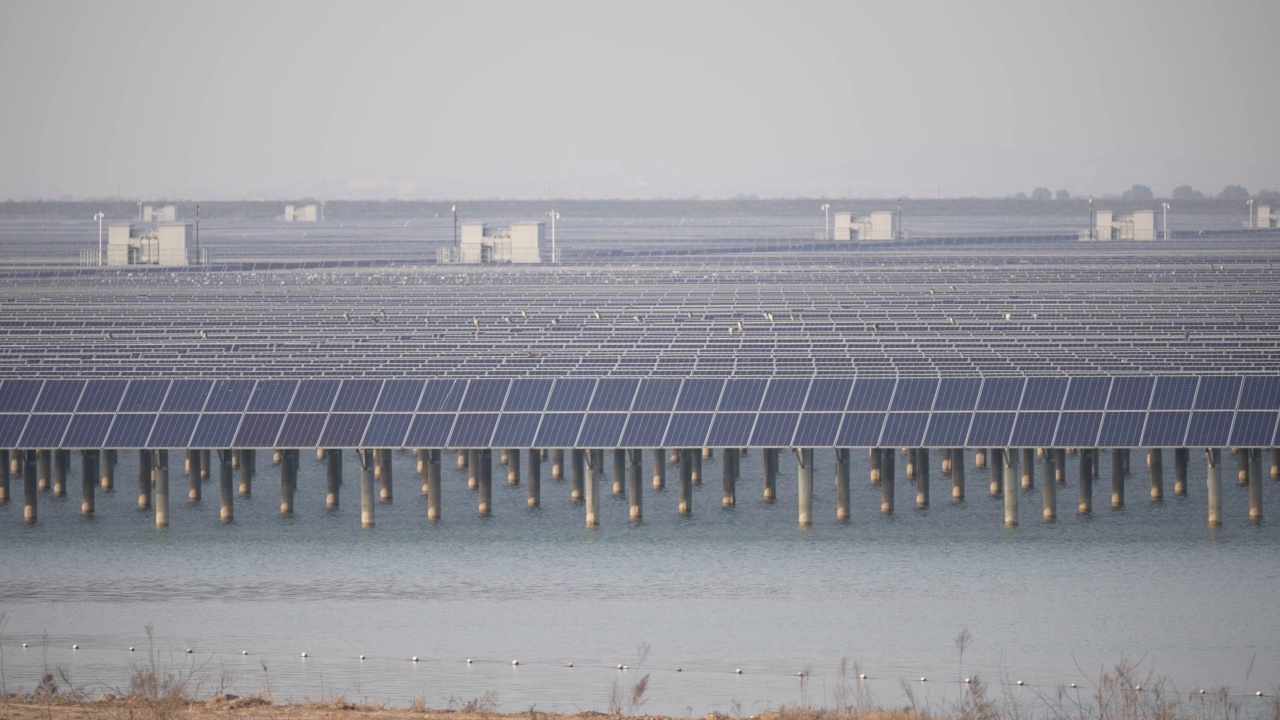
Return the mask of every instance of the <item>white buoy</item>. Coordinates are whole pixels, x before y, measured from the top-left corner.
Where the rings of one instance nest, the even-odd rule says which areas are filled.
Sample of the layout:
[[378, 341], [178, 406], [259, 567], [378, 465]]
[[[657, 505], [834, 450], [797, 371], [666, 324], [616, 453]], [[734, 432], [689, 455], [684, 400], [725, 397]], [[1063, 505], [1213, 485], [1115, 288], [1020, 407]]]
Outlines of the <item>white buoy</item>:
[[193, 652], [192, 648], [186, 648], [185, 652], [187, 653], [185, 654], [192, 654]]
[[1026, 683], [1023, 682], [1025, 681], [1020, 680], [1016, 681], [1016, 685], [1021, 686], [1022, 686]]
[[1263, 695], [1262, 691], [1256, 691], [1255, 694], [1255, 696], [1260, 697], [1264, 696]]
[[28, 645], [27, 643], [22, 643], [21, 647], [25, 649], [29, 646]]
[[473, 663], [473, 660], [469, 658], [464, 662], [469, 665]]
[[741, 668], [737, 668], [736, 670], [735, 668], [735, 674], [741, 675], [743, 672]]
[[1202, 688], [1198, 690], [1198, 693], [1203, 695], [1204, 694], [1207, 692]]
[[518, 659], [517, 660], [513, 660], [511, 664], [514, 666], [519, 666], [520, 663]]
[[1079, 686], [1075, 683], [1071, 683], [1070, 686], [1073, 689], [1078, 687]]
[[242, 656], [247, 656], [248, 654], [247, 650], [242, 650]]
[[971, 684], [972, 681], [971, 678], [966, 677], [963, 681], [966, 684]]
[[859, 677], [860, 680], [863, 680], [867, 679], [867, 675], [865, 674], [860, 674]]
[[308, 657], [308, 654], [306, 652], [302, 652], [300, 655], [300, 657], [304, 658]]
[[622, 668], [624, 671], [629, 670], [629, 666], [625, 665], [623, 665]]
[[359, 660], [363, 661], [364, 660], [366, 659], [366, 655], [362, 654], [359, 656]]
[[[135, 650], [136, 649], [132, 646], [131, 645], [128, 649], [129, 652], [134, 652]], [[25, 645], [24, 646], [25, 648]]]
[[415, 663], [419, 662], [419, 658], [418, 656], [414, 656], [411, 658], [411, 662]]
[[923, 676], [920, 679], [921, 682], [927, 682], [927, 678]]
[[616, 667], [617, 670], [622, 670], [623, 668], [624, 667], [620, 664], [617, 664]]
[[73, 644], [72, 647], [73, 650], [77, 650], [79, 649], [79, 645], [77, 644]]

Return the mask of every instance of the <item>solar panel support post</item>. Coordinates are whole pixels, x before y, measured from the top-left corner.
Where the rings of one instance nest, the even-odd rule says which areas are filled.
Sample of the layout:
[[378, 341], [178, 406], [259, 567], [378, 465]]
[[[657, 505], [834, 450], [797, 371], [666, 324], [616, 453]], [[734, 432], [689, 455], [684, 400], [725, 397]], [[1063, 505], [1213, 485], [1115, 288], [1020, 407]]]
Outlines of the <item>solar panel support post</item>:
[[44, 492], [48, 491], [50, 487], [51, 469], [53, 458], [53, 454], [51, 450], [40, 450], [38, 458], [38, 487], [39, 491]]
[[376, 451], [376, 456], [378, 460], [380, 491], [380, 500], [385, 503], [389, 503], [393, 501], [393, 454], [391, 450], [386, 448]]
[[872, 486], [880, 484], [882, 471], [882, 458], [881, 454], [877, 448], [869, 448], [869, 463], [870, 467], [869, 474], [869, 481]]
[[836, 453], [836, 489], [837, 507], [836, 512], [837, 520], [841, 522], [847, 522], [850, 517], [850, 451], [846, 448], [837, 448]]
[[584, 451], [575, 448], [570, 451], [571, 459], [571, 489], [571, 501], [575, 502], [579, 502], [583, 500], [583, 495]]
[[467, 469], [469, 464], [470, 454], [468, 450], [457, 450], [457, 469]]
[[914, 450], [916, 470], [916, 508], [928, 508], [930, 500], [930, 453], [928, 449], [918, 448]]
[[1092, 514], [1092, 491], [1094, 471], [1093, 456], [1097, 450], [1085, 448], [1079, 451], [1079, 499], [1078, 510], [1080, 514], [1085, 515]]
[[[584, 494], [585, 522], [587, 528], [596, 528], [599, 524], [598, 507], [599, 495], [598, 483], [603, 457], [594, 450], [586, 451], [585, 464], [585, 481], [583, 490]], [[575, 450], [576, 454], [584, 451]]]
[[1221, 480], [1220, 476], [1221, 458], [1221, 450], [1217, 448], [1205, 448], [1206, 462], [1206, 482], [1208, 513], [1208, 523], [1210, 527], [1221, 527]]
[[990, 466], [990, 496], [994, 498], [1002, 496], [1004, 484], [1004, 469], [1003, 450], [999, 448], [992, 448], [989, 452], [987, 464]]
[[1034, 489], [1035, 450], [1032, 448], [1025, 448], [1021, 450], [1021, 486], [1024, 491], [1030, 491]]
[[653, 472], [652, 483], [654, 490], [663, 490], [665, 487], [665, 474], [666, 456], [665, 449], [661, 448], [657, 448], [652, 451]]
[[1067, 450], [1064, 448], [1057, 448], [1053, 450], [1054, 454], [1054, 480], [1059, 485], [1066, 485], [1066, 464]]
[[1280, 448], [1270, 448], [1270, 475], [1273, 480], [1280, 481]]
[[296, 477], [298, 461], [298, 450], [282, 450], [280, 463], [281, 493], [280, 513], [282, 517], [292, 517], [294, 502], [294, 488], [296, 484]]
[[27, 455], [23, 464], [24, 510], [24, 522], [31, 525], [37, 521], [38, 513], [38, 497], [39, 493], [37, 471], [33, 458], [34, 451], [27, 451]]
[[154, 466], [155, 484], [154, 490], [155, 498], [155, 523], [157, 528], [167, 528], [169, 524], [169, 463], [168, 450], [155, 450]]
[[153, 474], [153, 452], [146, 450], [139, 450], [139, 484], [138, 505], [139, 509], [144, 511], [151, 509], [151, 499], [152, 491], [151, 487]]
[[520, 451], [517, 449], [507, 449], [507, 455], [508, 461], [507, 463], [508, 473], [507, 477], [508, 485], [514, 487], [519, 486], [520, 482], [520, 468], [521, 464]]
[[628, 457], [627, 478], [629, 506], [629, 519], [635, 523], [642, 519], [643, 512], [642, 508], [643, 484], [641, 480], [642, 474], [642, 451], [638, 449], [627, 450]]
[[375, 524], [375, 486], [374, 469], [375, 465], [372, 450], [366, 449], [357, 450], [361, 468], [361, 484], [360, 488], [361, 508], [361, 528], [373, 528]]
[[768, 503], [773, 503], [776, 499], [776, 479], [778, 459], [777, 450], [773, 448], [767, 448], [762, 451], [763, 475], [763, 499]]
[[552, 479], [556, 481], [562, 481], [564, 474], [563, 470], [564, 462], [564, 450], [557, 448], [551, 450], [551, 471]]
[[10, 459], [9, 450], [5, 449], [0, 449], [0, 505], [6, 505], [9, 501], [9, 491], [11, 466]]
[[500, 450], [499, 460], [499, 464], [503, 466], [507, 466], [509, 461], [509, 450], [505, 448]]
[[881, 513], [887, 515], [893, 514], [895, 498], [895, 467], [896, 457], [892, 449], [882, 448], [875, 450], [880, 456], [881, 480], [880, 484], [881, 492]]
[[984, 469], [987, 465], [987, 451], [984, 449], [977, 449], [975, 452], [975, 469]]
[[679, 450], [680, 459], [679, 492], [678, 511], [680, 515], [687, 516], [692, 514], [692, 475], [693, 469], [692, 456], [694, 451], [686, 449]]
[[1003, 487], [1005, 526], [1009, 528], [1017, 527], [1019, 523], [1018, 488], [1018, 458], [1016, 449], [1004, 449], [1000, 452], [1003, 462]]
[[89, 517], [94, 514], [95, 497], [94, 496], [97, 485], [97, 476], [95, 464], [95, 457], [96, 451], [90, 450], [81, 450], [81, 476], [82, 498], [81, 511], [83, 516]]
[[478, 476], [478, 512], [481, 517], [489, 517], [492, 513], [492, 452], [489, 448], [476, 451], [475, 459], [479, 461]]
[[727, 448], [722, 449], [722, 507], [732, 507], [736, 505], [736, 479], [734, 473], [732, 456], [737, 452], [735, 449]]
[[1148, 463], [1150, 479], [1150, 493], [1152, 501], [1162, 501], [1164, 497], [1163, 468], [1163, 451], [1159, 448], [1148, 448]]
[[536, 508], [540, 506], [541, 451], [536, 449], [530, 449], [528, 453], [527, 489], [528, 497], [527, 503], [529, 508]]
[[1044, 454], [1044, 479], [1042, 486], [1043, 520], [1047, 522], [1056, 522], [1057, 516], [1056, 495], [1057, 483], [1054, 478], [1057, 462], [1057, 453], [1051, 448], [1047, 448]]
[[1124, 502], [1125, 450], [1116, 448], [1111, 451], [1112, 462], [1111, 475], [1112, 488], [1111, 499], [1112, 508], [1123, 508]]
[[238, 489], [240, 497], [251, 498], [252, 486], [253, 468], [256, 455], [256, 451], [252, 450], [240, 450], [239, 471], [240, 480]]
[[441, 519], [442, 502], [440, 484], [441, 486], [441, 449], [434, 448], [429, 451], [430, 457], [427, 476], [428, 490], [428, 500], [427, 519], [431, 522], [437, 522]]
[[692, 467], [692, 482], [694, 486], [700, 486], [703, 478], [703, 453], [698, 450], [692, 450], [689, 455]]
[[114, 488], [114, 483], [115, 467], [117, 459], [116, 450], [104, 450], [100, 456], [99, 464], [100, 480], [100, 487], [105, 492], [111, 492]]
[[477, 491], [479, 487], [480, 473], [480, 461], [478, 455], [480, 451], [473, 449], [464, 451], [467, 458], [465, 467], [468, 472], [468, 490]]
[[326, 449], [325, 457], [326, 467], [326, 508], [333, 510], [340, 507], [340, 491], [342, 483], [342, 450], [337, 448]]
[[948, 477], [951, 475], [952, 470], [951, 449], [943, 449], [940, 464], [940, 471], [943, 477]]
[[959, 502], [964, 500], [965, 496], [965, 453], [963, 449], [959, 448], [954, 448], [950, 450], [952, 489], [952, 496], [953, 502]]
[[806, 527], [812, 524], [812, 497], [813, 449], [793, 449], [797, 462], [798, 520], [800, 526]]
[[234, 520], [234, 493], [232, 460], [236, 451], [228, 450], [219, 450], [217, 453], [219, 469], [220, 511], [220, 523], [229, 524]]
[[211, 470], [211, 451], [207, 449], [198, 450], [200, 458], [200, 471], [199, 478], [202, 480], [207, 480], [210, 478]]
[[1174, 490], [1175, 496], [1181, 497], [1185, 497], [1187, 493], [1187, 475], [1189, 450], [1186, 448], [1175, 448], [1174, 453]]
[[1249, 484], [1248, 488], [1249, 506], [1249, 520], [1256, 523], [1263, 521], [1262, 448], [1252, 448], [1247, 451], [1250, 457], [1249, 468]]
[[613, 452], [613, 460], [612, 464], [613, 468], [613, 496], [618, 497], [624, 495], [626, 491], [625, 484], [626, 450], [616, 449]]
[[[1233, 448], [1232, 453], [1237, 457], [1237, 484], [1244, 487], [1248, 482], [1248, 469], [1249, 457], [1247, 451], [1241, 448]], [[42, 486], [42, 490], [46, 488]]]
[[201, 481], [205, 474], [203, 466], [204, 459], [203, 454], [200, 450], [191, 450], [189, 453], [189, 459], [191, 466], [188, 476], [188, 481], [189, 487], [188, 496], [189, 502], [193, 503], [200, 502], [202, 493]]

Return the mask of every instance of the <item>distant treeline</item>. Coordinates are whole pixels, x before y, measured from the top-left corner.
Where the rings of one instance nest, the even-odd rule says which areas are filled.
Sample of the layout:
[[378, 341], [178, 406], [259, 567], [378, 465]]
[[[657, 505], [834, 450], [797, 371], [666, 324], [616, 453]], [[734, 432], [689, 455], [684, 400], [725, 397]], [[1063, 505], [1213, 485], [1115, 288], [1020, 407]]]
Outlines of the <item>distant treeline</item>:
[[[849, 211], [858, 214], [898, 208], [898, 198], [878, 199], [765, 199], [743, 198], [723, 200], [681, 199], [639, 200], [486, 200], [456, 201], [460, 221], [517, 217], [537, 220], [552, 208], [574, 218], [679, 217], [821, 217], [821, 204], [829, 203], [831, 212]], [[907, 216], [1088, 216], [1088, 198], [1061, 200], [962, 198], [942, 199], [908, 198], [901, 202]], [[139, 210], [137, 200], [67, 201], [11, 201], [0, 201], [0, 220], [74, 221], [91, 219], [100, 210], [110, 223], [137, 219]], [[450, 218], [453, 201], [383, 200], [329, 200], [324, 203], [325, 220], [401, 219]], [[319, 200], [303, 198], [289, 201], [200, 201], [200, 218], [215, 220], [270, 220], [282, 218], [285, 204], [319, 204]], [[1245, 216], [1245, 200], [1205, 198], [1172, 201], [1176, 213]], [[1109, 198], [1095, 200], [1094, 208], [1124, 212], [1142, 209], [1159, 209], [1161, 200], [1129, 200]], [[196, 215], [196, 201], [154, 201], [152, 206], [176, 205], [179, 220], [191, 221]]]

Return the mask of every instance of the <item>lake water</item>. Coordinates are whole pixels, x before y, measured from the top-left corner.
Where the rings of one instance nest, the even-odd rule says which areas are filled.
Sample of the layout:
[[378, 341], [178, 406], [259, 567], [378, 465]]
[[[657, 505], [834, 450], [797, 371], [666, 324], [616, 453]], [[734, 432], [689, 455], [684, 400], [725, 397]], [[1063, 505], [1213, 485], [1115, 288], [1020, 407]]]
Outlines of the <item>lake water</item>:
[[[11, 485], [15, 501], [0, 509], [0, 676], [8, 690], [33, 688], [47, 669], [94, 693], [127, 686], [129, 669], [155, 660], [163, 669], [196, 675], [200, 692], [250, 692], [268, 684], [278, 702], [335, 697], [408, 705], [416, 697], [441, 708], [495, 692], [501, 710], [606, 710], [612, 690], [652, 674], [644, 710], [651, 713], [755, 712], [788, 703], [832, 704], [843, 659], [858, 663], [873, 701], [889, 706], [905, 702], [904, 682], [919, 701], [941, 708], [959, 697], [963, 675], [1027, 684], [1011, 691], [1028, 704], [1070, 682], [1088, 683], [1125, 658], [1172, 680], [1180, 691], [1227, 685], [1249, 709], [1263, 706], [1246, 695], [1280, 686], [1280, 530], [1275, 523], [1249, 524], [1246, 490], [1233, 483], [1235, 463], [1224, 462], [1224, 528], [1207, 528], [1203, 454], [1193, 451], [1188, 497], [1172, 497], [1171, 454], [1166, 453], [1166, 500], [1152, 504], [1137, 452], [1124, 510], [1109, 509], [1109, 464], [1103, 461], [1090, 518], [1075, 514], [1077, 458], [1069, 458], [1068, 486], [1058, 490], [1059, 522], [1041, 523], [1039, 489], [1022, 497], [1021, 528], [1004, 529], [1002, 501], [988, 497], [988, 475], [968, 461], [968, 500], [954, 505], [933, 453], [933, 507], [917, 511], [899, 459], [896, 515], [880, 516], [879, 489], [869, 485], [866, 452], [853, 451], [853, 519], [835, 521], [834, 455], [817, 451], [813, 527], [797, 527], [794, 462], [784, 454], [776, 504], [761, 500], [761, 454], [753, 451], [743, 461], [736, 508], [720, 507], [720, 460], [708, 461], [688, 519], [676, 513], [676, 472], [668, 467], [667, 491], [652, 491], [649, 453], [645, 453], [645, 520], [629, 523], [626, 499], [609, 496], [610, 479], [602, 482], [602, 527], [588, 531], [565, 482], [553, 482], [544, 463], [542, 508], [528, 510], [525, 486], [508, 487], [495, 467], [495, 514], [483, 519], [450, 453], [444, 455], [443, 521], [429, 525], [412, 454], [397, 453], [395, 502], [377, 506], [377, 528], [360, 529], [357, 460], [348, 452], [341, 510], [324, 510], [324, 465], [303, 454], [294, 518], [280, 518], [278, 472], [263, 452], [252, 499], [237, 498], [235, 524], [219, 525], [216, 482], [204, 485], [204, 502], [189, 505], [179, 454], [171, 455], [171, 527], [161, 531], [137, 506], [136, 453], [121, 453], [115, 492], [98, 494], [96, 518], [80, 518], [78, 462], [73, 462], [68, 500], [41, 495], [39, 524], [23, 526], [20, 482]], [[1266, 480], [1265, 517], [1278, 517], [1280, 485]], [[961, 662], [954, 640], [965, 629], [974, 637]]]

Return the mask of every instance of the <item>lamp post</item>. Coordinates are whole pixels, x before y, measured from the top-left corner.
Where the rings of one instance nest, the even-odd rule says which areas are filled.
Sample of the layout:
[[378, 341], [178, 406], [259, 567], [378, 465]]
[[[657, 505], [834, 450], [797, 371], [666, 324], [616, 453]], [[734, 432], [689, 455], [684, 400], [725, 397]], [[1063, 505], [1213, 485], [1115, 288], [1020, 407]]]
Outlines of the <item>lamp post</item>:
[[100, 211], [95, 214], [93, 219], [98, 222], [99, 257], [99, 266], [105, 265], [105, 260], [103, 252], [103, 228], [102, 224], [105, 216], [103, 212]]
[[556, 241], [556, 221], [561, 215], [553, 209], [546, 213], [551, 219], [551, 263], [558, 263], [558, 259]]
[[830, 207], [829, 203], [823, 203], [820, 209], [824, 212], [824, 241], [830, 242], [829, 219], [829, 211]]
[[1163, 235], [1163, 239], [1167, 242], [1169, 238], [1167, 216], [1170, 205], [1167, 201], [1162, 203], [1162, 213]]
[[1246, 228], [1253, 229], [1257, 226], [1254, 221], [1253, 209], [1254, 203], [1254, 198], [1249, 198], [1246, 203], [1247, 207], [1247, 217]]

